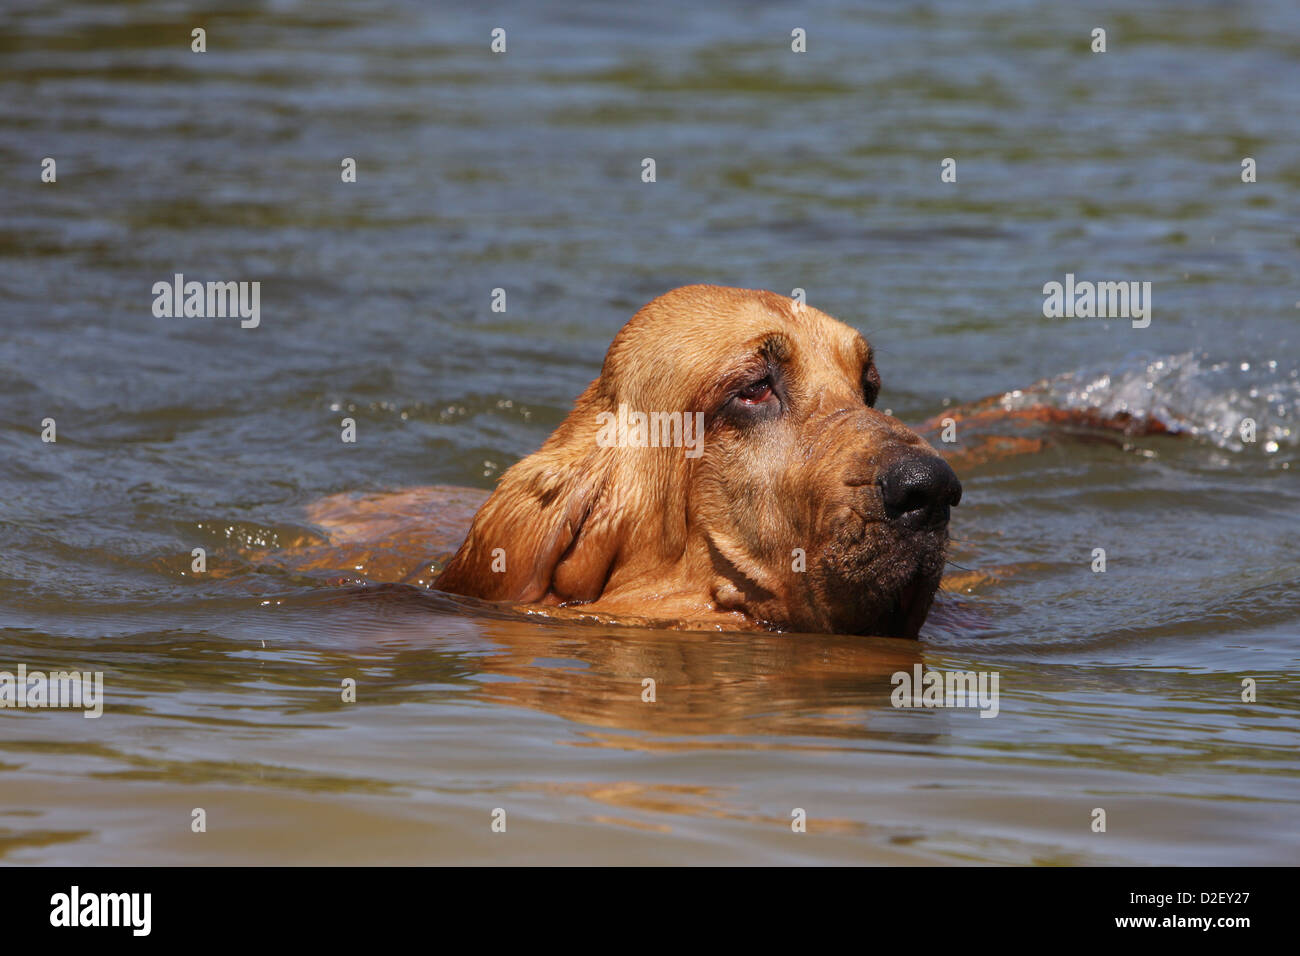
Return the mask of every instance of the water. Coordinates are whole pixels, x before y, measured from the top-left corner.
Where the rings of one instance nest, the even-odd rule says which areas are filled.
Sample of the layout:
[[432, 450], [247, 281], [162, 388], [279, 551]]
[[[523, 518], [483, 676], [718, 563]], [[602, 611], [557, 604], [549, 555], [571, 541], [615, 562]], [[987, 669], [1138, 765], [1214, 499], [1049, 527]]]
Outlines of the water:
[[[17, 3], [6, 4], [0, 42], [0, 667], [104, 670], [108, 702], [99, 721], [65, 711], [0, 711], [0, 860], [16, 863], [466, 862], [1297, 863], [1300, 858], [1300, 690], [1297, 685], [1300, 362], [1295, 194], [1300, 184], [1300, 15], [1292, 3], [992, 4], [557, 4], [231, 3], [201, 20], [170, 3]], [[649, 297], [696, 280], [807, 293], [810, 302], [865, 331], [879, 352], [884, 406], [913, 423], [982, 397], [1159, 417], [1175, 435], [1040, 429], [1038, 453], [959, 466], [966, 494], [954, 517], [954, 573], [919, 642], [781, 635], [703, 635], [532, 624], [412, 591], [340, 589], [248, 554], [318, 540], [304, 509], [323, 495], [436, 483], [483, 488], [542, 441], [593, 375], [614, 332]], [[894, 709], [889, 675], [916, 665], [1000, 673], [1000, 713]], [[195, 279], [262, 281], [262, 322], [153, 318], [151, 286], [179, 272]], [[1042, 286], [1071, 272], [1081, 279], [1151, 281], [1153, 322], [1043, 318]], [[507, 55], [487, 52], [492, 27], [508, 28]], [[189, 574], [193, 547], [207, 548], [210, 573]], [[1096, 25], [1108, 27], [1108, 53], [1087, 52]], [[939, 161], [957, 158], [958, 183], [939, 183]], [[793, 27], [808, 30], [808, 54], [788, 52]], [[1240, 183], [1242, 156], [1258, 160], [1259, 182]], [[343, 416], [357, 420], [357, 445], [338, 441]], [[208, 53], [188, 51], [196, 25], [208, 29]], [[44, 156], [57, 159], [57, 184], [39, 182]], [[658, 678], [657, 703], [641, 702], [642, 677]], [[809, 833], [790, 832], [793, 808], [808, 811]], [[340, 183], [344, 156], [357, 159], [358, 182]], [[639, 181], [645, 156], [657, 159], [658, 183]], [[492, 288], [507, 289], [507, 313], [490, 311]], [[1240, 442], [1241, 418], [1257, 421], [1258, 441]], [[340, 703], [343, 679], [358, 681], [357, 703]], [[39, 440], [44, 418], [57, 420], [58, 443]], [[206, 810], [208, 833], [190, 832], [193, 809]], [[508, 813], [507, 833], [490, 832], [495, 807]], [[1095, 807], [1107, 810], [1107, 833], [1090, 830]], [[1107, 550], [1106, 574], [1089, 569], [1096, 547]]]

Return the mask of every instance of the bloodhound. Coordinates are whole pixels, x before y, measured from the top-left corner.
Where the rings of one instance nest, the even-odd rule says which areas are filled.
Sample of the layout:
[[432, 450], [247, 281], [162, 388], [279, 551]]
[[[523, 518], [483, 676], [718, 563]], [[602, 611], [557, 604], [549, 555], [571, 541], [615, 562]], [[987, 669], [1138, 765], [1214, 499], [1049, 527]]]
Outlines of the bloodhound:
[[[1155, 420], [1102, 420], [1095, 414], [1036, 405], [1012, 410], [994, 398], [951, 410], [921, 427], [928, 434], [961, 422], [965, 440], [940, 452], [901, 422], [875, 408], [882, 383], [870, 344], [857, 331], [814, 308], [771, 292], [695, 284], [670, 291], [642, 307], [615, 337], [598, 376], [541, 448], [506, 470], [490, 497], [472, 489], [430, 487], [361, 496], [335, 495], [314, 503], [307, 515], [326, 534], [279, 553], [277, 559], [297, 571], [352, 570], [334, 583], [404, 582], [547, 617], [694, 630], [772, 630], [915, 637], [928, 614], [946, 562], [950, 509], [961, 501], [962, 486], [948, 461], [966, 466], [1046, 447], [1042, 429], [1069, 427], [1148, 433], [1166, 430]], [[997, 570], [966, 575], [976, 584]]]
[[962, 488], [951, 467], [918, 434], [874, 407], [882, 384], [869, 343], [856, 331], [816, 309], [770, 292], [697, 285], [675, 289], [641, 308], [614, 338], [598, 376], [540, 450], [511, 467], [475, 517], [467, 538], [434, 583], [437, 589], [493, 601], [581, 608], [606, 617], [663, 618], [691, 628], [742, 630], [755, 628], [913, 637], [926, 617], [944, 567], [950, 507], [960, 502]]

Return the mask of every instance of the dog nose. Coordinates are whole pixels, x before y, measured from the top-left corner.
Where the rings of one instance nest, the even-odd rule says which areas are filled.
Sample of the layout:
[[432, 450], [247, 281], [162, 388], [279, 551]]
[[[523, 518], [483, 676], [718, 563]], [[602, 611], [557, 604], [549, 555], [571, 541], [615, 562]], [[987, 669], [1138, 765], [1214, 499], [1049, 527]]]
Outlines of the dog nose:
[[937, 456], [926, 454], [904, 458], [890, 465], [879, 479], [885, 511], [888, 518], [916, 528], [942, 525], [948, 521], [950, 506], [958, 504], [962, 493], [961, 483], [947, 462]]

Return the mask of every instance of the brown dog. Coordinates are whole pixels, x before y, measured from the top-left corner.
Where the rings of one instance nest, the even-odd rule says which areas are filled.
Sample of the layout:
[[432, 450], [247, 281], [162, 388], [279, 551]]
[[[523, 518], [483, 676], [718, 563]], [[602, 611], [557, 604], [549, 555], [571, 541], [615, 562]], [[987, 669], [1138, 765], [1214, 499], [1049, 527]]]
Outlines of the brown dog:
[[769, 292], [699, 285], [675, 289], [644, 306], [614, 338], [598, 377], [539, 451], [509, 468], [474, 520], [468, 537], [435, 582], [437, 589], [499, 602], [573, 607], [605, 617], [668, 621], [679, 627], [735, 630], [759, 628], [914, 637], [925, 619], [945, 564], [949, 507], [959, 502], [962, 488], [951, 468], [923, 439], [892, 417], [873, 409], [881, 384], [869, 345], [858, 332], [813, 308]]

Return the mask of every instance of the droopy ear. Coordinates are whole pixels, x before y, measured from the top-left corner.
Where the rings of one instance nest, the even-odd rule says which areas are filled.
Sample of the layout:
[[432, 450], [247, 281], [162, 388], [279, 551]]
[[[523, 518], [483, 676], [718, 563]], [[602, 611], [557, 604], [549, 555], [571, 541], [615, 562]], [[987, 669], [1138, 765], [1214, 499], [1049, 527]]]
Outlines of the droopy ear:
[[593, 449], [575, 456], [572, 444], [562, 440], [558, 432], [541, 450], [517, 463], [503, 475], [497, 489], [478, 512], [465, 542], [437, 579], [436, 589], [492, 600], [526, 603], [595, 600], [602, 593], [620, 545], [618, 509], [610, 502], [614, 461], [607, 451]]

